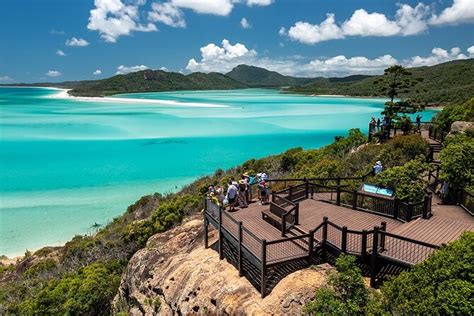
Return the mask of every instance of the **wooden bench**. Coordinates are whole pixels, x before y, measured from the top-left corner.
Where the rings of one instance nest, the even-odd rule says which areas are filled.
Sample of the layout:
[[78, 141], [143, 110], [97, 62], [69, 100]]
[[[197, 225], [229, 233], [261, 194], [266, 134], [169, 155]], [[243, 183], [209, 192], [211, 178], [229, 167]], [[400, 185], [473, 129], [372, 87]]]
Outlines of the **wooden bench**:
[[269, 210], [265, 210], [261, 211], [262, 215], [262, 219], [266, 220], [270, 220], [272, 225], [277, 226], [275, 225], [281, 226], [281, 222], [282, 218], [276, 215]]

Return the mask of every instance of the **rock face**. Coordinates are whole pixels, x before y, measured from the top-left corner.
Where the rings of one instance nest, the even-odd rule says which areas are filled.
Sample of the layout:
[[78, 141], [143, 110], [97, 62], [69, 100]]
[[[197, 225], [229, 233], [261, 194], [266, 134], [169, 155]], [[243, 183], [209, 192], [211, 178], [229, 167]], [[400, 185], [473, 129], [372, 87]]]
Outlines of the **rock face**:
[[[201, 217], [194, 217], [178, 227], [167, 232], [155, 235], [148, 240], [147, 247], [137, 252], [130, 261], [123, 275], [119, 291], [114, 301], [115, 312], [125, 311], [132, 315], [213, 314], [241, 314], [262, 315], [301, 314], [306, 303], [313, 298], [315, 289], [325, 284], [327, 271], [331, 266], [325, 265], [301, 270], [284, 278], [267, 297], [261, 300], [260, 293], [243, 277], [239, 277], [236, 269], [225, 260], [220, 260], [216, 251], [210, 248], [204, 249], [202, 240], [203, 224]], [[210, 242], [216, 241], [216, 232], [211, 234]]]
[[458, 121], [452, 123], [450, 133], [454, 134], [463, 133], [468, 130], [470, 129], [474, 129], [474, 122]]

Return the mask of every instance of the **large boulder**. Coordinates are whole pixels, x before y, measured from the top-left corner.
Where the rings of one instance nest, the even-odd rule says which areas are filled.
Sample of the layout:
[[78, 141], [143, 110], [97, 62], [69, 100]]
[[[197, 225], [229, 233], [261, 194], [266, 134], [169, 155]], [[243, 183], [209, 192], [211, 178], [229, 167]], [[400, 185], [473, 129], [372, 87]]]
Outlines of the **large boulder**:
[[465, 131], [470, 130], [474, 129], [474, 122], [464, 121], [455, 121], [457, 122], [453, 122], [451, 126], [450, 134], [457, 134], [467, 132]]
[[[204, 249], [202, 241], [203, 229], [203, 219], [194, 217], [180, 226], [164, 233], [157, 234], [150, 238], [146, 247], [135, 254], [130, 261], [123, 275], [119, 291], [114, 301], [115, 312], [126, 311], [132, 315], [209, 314], [243, 314], [262, 315], [301, 314], [306, 303], [314, 297], [315, 289], [326, 284], [326, 275], [331, 266], [325, 265], [308, 268], [291, 274], [282, 280], [267, 297], [261, 300], [260, 293], [243, 277], [239, 277], [237, 269], [225, 260], [220, 260], [217, 252], [210, 248]], [[216, 240], [215, 230], [211, 234], [210, 243]]]

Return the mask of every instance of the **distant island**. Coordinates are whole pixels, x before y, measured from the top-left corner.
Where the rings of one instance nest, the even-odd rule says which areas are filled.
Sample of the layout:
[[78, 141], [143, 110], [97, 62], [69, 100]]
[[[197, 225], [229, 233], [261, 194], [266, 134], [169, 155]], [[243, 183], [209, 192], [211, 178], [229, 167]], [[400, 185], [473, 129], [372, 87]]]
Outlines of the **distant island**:
[[[181, 73], [158, 70], [147, 70], [121, 75], [99, 80], [79, 81], [72, 81], [56, 83], [17, 84], [17, 86], [49, 86], [70, 89], [69, 94], [73, 96], [90, 97], [102, 97], [122, 93], [174, 91], [187, 90], [220, 90], [250, 88], [281, 88], [287, 92], [317, 95], [336, 95], [374, 97], [381, 96], [374, 83], [380, 76], [356, 75], [326, 78], [322, 77], [306, 78], [286, 76], [277, 72], [258, 67], [246, 65], [239, 65], [229, 72], [224, 74], [214, 72], [208, 73], [197, 72], [186, 75]], [[417, 85], [417, 89], [401, 95], [403, 97], [418, 97], [420, 102], [430, 105], [437, 105], [458, 104], [469, 100], [474, 89], [474, 59], [452, 61], [432, 66], [409, 68], [413, 76], [423, 80]]]

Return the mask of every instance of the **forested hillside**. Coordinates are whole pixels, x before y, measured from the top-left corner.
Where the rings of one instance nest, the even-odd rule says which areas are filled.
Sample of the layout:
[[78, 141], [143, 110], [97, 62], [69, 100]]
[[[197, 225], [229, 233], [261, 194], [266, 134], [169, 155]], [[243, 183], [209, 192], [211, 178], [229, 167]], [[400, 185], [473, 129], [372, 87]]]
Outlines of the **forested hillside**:
[[[407, 94], [402, 97], [411, 97], [416, 98], [424, 103], [433, 104], [452, 104], [465, 102], [473, 96], [474, 92], [474, 59], [468, 59], [449, 62], [428, 67], [408, 68], [414, 78], [422, 78], [423, 80], [413, 89]], [[366, 78], [354, 77], [353, 80], [335, 80], [331, 78], [322, 78], [310, 84], [289, 88], [288, 91], [309, 94], [326, 94], [360, 96], [379, 96], [379, 92], [374, 82], [381, 76], [375, 76]]]

